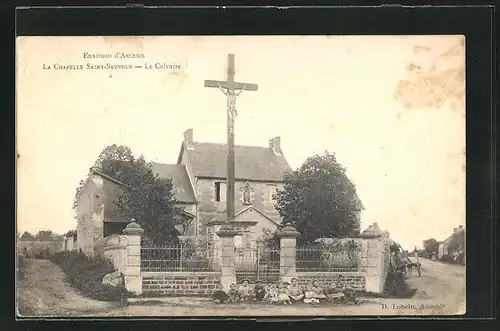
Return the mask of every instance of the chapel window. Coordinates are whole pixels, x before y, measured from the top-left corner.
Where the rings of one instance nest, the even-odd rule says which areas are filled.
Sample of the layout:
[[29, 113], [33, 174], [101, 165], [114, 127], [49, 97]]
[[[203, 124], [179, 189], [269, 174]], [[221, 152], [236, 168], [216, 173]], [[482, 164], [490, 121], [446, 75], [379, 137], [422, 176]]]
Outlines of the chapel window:
[[215, 191], [214, 193], [215, 197], [215, 201], [221, 202], [225, 202], [226, 200], [226, 183], [224, 182], [216, 182], [215, 185]]
[[276, 203], [276, 199], [277, 187], [276, 185], [268, 185], [266, 186], [267, 190], [267, 203], [272, 204]]

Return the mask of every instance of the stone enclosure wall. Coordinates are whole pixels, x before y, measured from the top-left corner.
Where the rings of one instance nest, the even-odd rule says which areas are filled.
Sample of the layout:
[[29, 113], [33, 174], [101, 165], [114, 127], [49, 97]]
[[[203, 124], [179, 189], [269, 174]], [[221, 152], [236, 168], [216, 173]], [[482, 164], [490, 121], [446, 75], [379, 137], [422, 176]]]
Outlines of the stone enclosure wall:
[[[142, 273], [143, 283], [142, 291], [145, 296], [211, 296], [221, 281], [220, 272], [191, 272], [187, 273], [181, 272], [163, 273], [159, 272], [157, 273], [149, 272], [147, 273]], [[298, 284], [305, 289], [311, 284], [313, 280], [317, 280], [322, 287], [328, 287], [333, 282], [339, 282], [345, 286], [357, 291], [364, 291], [365, 287], [365, 274], [362, 272], [340, 272], [336, 273], [318, 272], [305, 272], [301, 273], [297, 273]], [[253, 287], [256, 284], [249, 284]], [[264, 283], [264, 285], [272, 285], [270, 284]]]
[[219, 272], [192, 272], [186, 273], [182, 272], [168, 273], [152, 273], [142, 273], [143, 283], [142, 291], [145, 296], [210, 296], [214, 292], [221, 280]]
[[126, 256], [127, 240], [126, 236], [122, 235], [115, 235], [117, 234], [106, 237], [102, 240], [102, 245], [97, 243], [96, 244], [96, 251], [100, 253], [104, 256], [111, 260], [113, 264], [117, 270], [123, 273], [125, 272], [126, 260]]
[[[227, 292], [231, 283], [236, 283], [235, 254], [234, 238], [238, 233], [232, 226], [222, 227], [216, 234], [221, 238], [220, 253], [220, 271], [215, 272], [199, 271], [184, 272], [180, 271], [158, 272], [146, 272], [141, 269], [141, 237], [143, 230], [133, 220], [123, 231], [123, 235], [114, 235], [104, 240], [100, 251], [112, 261], [116, 269], [122, 271], [125, 281], [125, 285], [128, 290], [138, 295], [143, 293], [148, 296], [210, 296], [220, 283]], [[287, 226], [280, 231], [280, 258], [279, 279], [290, 282], [291, 278], [297, 278], [300, 285], [306, 287], [317, 279], [322, 287], [330, 286], [332, 282], [340, 282], [344, 285], [355, 290], [377, 293], [383, 292], [388, 269], [389, 253], [388, 249], [390, 242], [387, 238], [382, 238], [375, 224], [361, 234], [362, 245], [359, 270], [355, 271], [335, 272], [296, 272], [296, 238], [298, 233], [294, 228]]]

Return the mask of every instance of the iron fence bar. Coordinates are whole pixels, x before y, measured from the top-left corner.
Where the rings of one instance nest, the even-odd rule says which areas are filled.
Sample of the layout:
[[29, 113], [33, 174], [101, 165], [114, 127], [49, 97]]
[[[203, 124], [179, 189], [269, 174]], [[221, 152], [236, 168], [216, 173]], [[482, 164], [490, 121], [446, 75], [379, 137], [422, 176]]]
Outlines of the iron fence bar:
[[182, 267], [183, 253], [183, 245], [181, 242], [180, 246], [180, 250], [179, 263], [179, 267], [180, 271], [182, 271]]
[[260, 262], [260, 245], [261, 244], [257, 243], [257, 252], [256, 250], [257, 258], [257, 274], [256, 276], [258, 281], [259, 279]]

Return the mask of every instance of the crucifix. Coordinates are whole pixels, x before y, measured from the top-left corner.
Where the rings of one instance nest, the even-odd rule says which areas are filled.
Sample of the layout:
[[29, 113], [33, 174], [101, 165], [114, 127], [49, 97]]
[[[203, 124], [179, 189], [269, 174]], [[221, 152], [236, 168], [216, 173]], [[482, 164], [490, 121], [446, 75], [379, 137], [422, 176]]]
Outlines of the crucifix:
[[227, 222], [229, 223], [234, 220], [235, 180], [235, 166], [234, 143], [234, 121], [237, 114], [236, 107], [236, 98], [244, 91], [257, 91], [259, 85], [255, 84], [243, 83], [235, 82], [235, 69], [234, 54], [228, 54], [228, 61], [227, 80], [225, 81], [205, 80], [204, 87], [215, 87], [222, 91], [227, 98], [227, 142], [228, 148], [227, 167], [226, 204]]

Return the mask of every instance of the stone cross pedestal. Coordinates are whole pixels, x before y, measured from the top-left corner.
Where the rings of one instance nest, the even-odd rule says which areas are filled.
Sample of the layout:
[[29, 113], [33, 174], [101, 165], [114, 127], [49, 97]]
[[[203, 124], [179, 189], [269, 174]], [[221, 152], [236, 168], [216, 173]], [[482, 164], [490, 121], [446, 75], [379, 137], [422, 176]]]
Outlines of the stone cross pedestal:
[[234, 237], [239, 233], [233, 226], [229, 225], [223, 225], [220, 229], [216, 234], [221, 238], [221, 261], [220, 265], [221, 277], [221, 283], [223, 287], [224, 291], [228, 291], [231, 284], [236, 282], [235, 266], [235, 262]]

